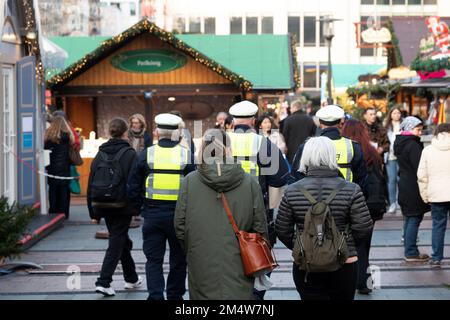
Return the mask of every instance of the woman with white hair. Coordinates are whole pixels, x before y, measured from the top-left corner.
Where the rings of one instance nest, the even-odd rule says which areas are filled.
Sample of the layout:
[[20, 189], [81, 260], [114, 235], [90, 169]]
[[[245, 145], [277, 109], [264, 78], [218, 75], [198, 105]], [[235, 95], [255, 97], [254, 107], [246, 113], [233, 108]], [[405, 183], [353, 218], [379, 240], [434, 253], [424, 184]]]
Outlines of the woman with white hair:
[[[344, 180], [339, 173], [339, 168], [336, 161], [336, 148], [330, 139], [326, 137], [316, 137], [308, 140], [305, 144], [299, 170], [307, 176], [288, 187], [282, 199], [276, 221], [276, 230], [278, 238], [284, 243], [286, 247], [292, 250], [295, 243], [298, 239], [295, 228], [299, 234], [303, 234], [307, 213], [311, 206], [311, 197], [318, 201], [328, 201], [331, 215], [339, 232], [347, 235], [341, 239], [346, 239], [347, 251], [346, 258], [338, 270], [330, 272], [307, 272], [294, 262], [293, 269], [294, 282], [302, 300], [354, 300], [358, 274], [356, 245], [362, 240], [369, 236], [373, 228], [373, 224], [360, 187], [356, 184]], [[327, 226], [325, 235], [329, 235]]]

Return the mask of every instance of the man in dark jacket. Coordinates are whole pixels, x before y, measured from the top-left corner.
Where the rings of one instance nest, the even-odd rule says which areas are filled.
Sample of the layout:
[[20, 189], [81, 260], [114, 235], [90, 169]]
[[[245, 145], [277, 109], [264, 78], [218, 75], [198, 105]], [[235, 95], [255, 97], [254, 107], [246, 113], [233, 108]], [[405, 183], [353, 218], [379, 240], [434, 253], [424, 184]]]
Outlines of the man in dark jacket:
[[126, 140], [128, 127], [126, 121], [117, 117], [111, 121], [109, 125], [109, 131], [111, 139], [99, 147], [99, 152], [91, 165], [87, 194], [87, 198], [88, 208], [91, 219], [98, 220], [104, 217], [109, 234], [109, 244], [104, 259], [100, 275], [96, 283], [96, 292], [103, 294], [105, 296], [111, 296], [115, 295], [114, 289], [110, 285], [113, 280], [112, 277], [119, 261], [121, 261], [125, 280], [125, 289], [132, 289], [137, 288], [142, 284], [142, 280], [137, 274], [135, 268], [135, 264], [131, 254], [133, 244], [128, 234], [130, 223], [132, 216], [139, 213], [131, 206], [129, 201], [124, 205], [114, 205], [114, 202], [103, 204], [97, 203], [93, 198], [93, 185], [94, 177], [102, 161], [100, 157], [106, 157], [110, 160], [114, 159], [118, 154], [121, 157], [118, 159], [123, 176], [121, 184], [125, 196], [127, 179], [133, 163], [137, 156], [134, 150]]
[[303, 103], [300, 101], [294, 101], [290, 107], [291, 115], [283, 121], [283, 126], [282, 133], [285, 138], [287, 147], [287, 156], [289, 163], [293, 164], [294, 157], [296, 152], [300, 145], [304, 143], [307, 138], [315, 135], [316, 130], [316, 126], [312, 118], [308, 115], [304, 113], [303, 108]]
[[135, 206], [140, 209], [144, 220], [143, 231], [143, 250], [147, 259], [146, 268], [147, 287], [149, 295], [148, 300], [164, 300], [164, 293], [165, 283], [163, 269], [163, 264], [167, 241], [170, 247], [170, 270], [167, 280], [167, 300], [182, 300], [186, 290], [185, 283], [187, 274], [185, 255], [176, 236], [174, 226], [174, 213], [178, 196], [181, 180], [185, 176], [195, 170], [194, 157], [193, 151], [180, 146], [180, 135], [179, 126], [182, 119], [174, 114], [159, 114], [154, 118], [157, 126], [156, 133], [158, 144], [152, 146], [140, 154], [134, 165], [128, 181], [128, 196]]
[[430, 206], [424, 203], [420, 195], [417, 179], [417, 172], [423, 148], [420, 138], [422, 131], [423, 125], [421, 121], [415, 117], [406, 117], [401, 124], [401, 134], [397, 136], [394, 145], [394, 153], [397, 158], [399, 167], [398, 200], [402, 213], [405, 217], [404, 230], [404, 236], [405, 258], [406, 262], [421, 262], [429, 260], [429, 256], [425, 254], [420, 254], [417, 245], [417, 238], [419, 227], [425, 213], [430, 211]]
[[376, 108], [369, 108], [365, 110], [363, 116], [365, 118], [363, 122], [367, 129], [372, 143], [376, 145], [377, 152], [383, 157], [384, 152], [389, 152], [390, 143], [388, 138], [386, 129], [378, 122], [376, 114]]
[[[357, 184], [358, 184], [364, 192], [366, 192], [367, 176], [367, 170], [362, 151], [361, 146], [356, 142], [346, 139], [345, 142], [347, 150], [342, 149], [341, 151], [337, 150], [338, 158], [338, 164], [345, 179], [351, 172], [351, 179], [346, 179]], [[345, 114], [341, 107], [330, 105], [319, 110], [316, 115], [319, 119], [322, 130], [321, 136], [329, 137], [335, 144], [342, 141], [342, 137], [340, 133], [341, 121]], [[292, 171], [292, 176], [297, 180], [302, 179], [305, 175], [299, 171], [300, 163], [302, 156], [304, 145], [303, 143], [298, 149], [293, 162]], [[345, 157], [348, 159], [342, 163], [341, 161]]]

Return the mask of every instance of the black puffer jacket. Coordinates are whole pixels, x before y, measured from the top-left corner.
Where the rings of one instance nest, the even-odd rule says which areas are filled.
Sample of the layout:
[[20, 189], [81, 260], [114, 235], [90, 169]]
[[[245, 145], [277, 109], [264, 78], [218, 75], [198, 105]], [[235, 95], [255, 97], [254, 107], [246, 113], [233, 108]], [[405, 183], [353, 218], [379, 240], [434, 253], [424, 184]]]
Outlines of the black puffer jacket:
[[[344, 180], [339, 177], [338, 173], [327, 168], [318, 168], [314, 169], [310, 169], [305, 178], [289, 186], [286, 190], [279, 208], [275, 227], [278, 238], [284, 243], [287, 248], [292, 249], [294, 244], [295, 224], [298, 230], [302, 231], [306, 213], [310, 206], [310, 202], [303, 195], [297, 187], [302, 186], [309, 191], [314, 198], [318, 200], [327, 198], [335, 188]], [[347, 240], [348, 248], [350, 257], [358, 255], [355, 248], [355, 242], [365, 238], [369, 235], [373, 227], [373, 223], [366, 205], [364, 197], [359, 186], [353, 183], [347, 183], [330, 204], [330, 208], [337, 227], [341, 232], [345, 230], [347, 224], [350, 224], [351, 233]], [[319, 197], [320, 190], [322, 190], [322, 197]]]
[[[122, 148], [130, 148], [121, 157], [119, 162], [122, 168], [122, 171], [125, 176], [124, 179], [124, 183], [127, 183], [129, 174], [133, 165], [137, 158], [135, 150], [131, 148], [130, 144], [126, 140], [114, 138], [109, 140], [100, 146], [99, 150], [105, 152], [111, 160]], [[92, 199], [90, 198], [91, 190], [90, 192], [93, 174], [92, 169], [96, 166], [99, 161], [99, 157], [98, 154], [91, 164], [91, 168], [88, 185], [87, 196], [88, 211], [92, 219], [98, 219], [110, 215], [136, 215], [140, 212], [136, 212], [135, 208], [129, 203], [128, 206], [122, 209], [97, 209], [92, 207]]]
[[[71, 164], [69, 156], [70, 142], [69, 134], [62, 132], [59, 144], [49, 140], [45, 141], [45, 146], [43, 147], [47, 150], [51, 150], [50, 157], [50, 164], [46, 168], [48, 174], [63, 177], [70, 177], [70, 166]], [[68, 185], [70, 181], [68, 180], [60, 180], [49, 178], [47, 182], [60, 185]]]
[[417, 179], [417, 172], [423, 148], [423, 145], [419, 137], [412, 135], [406, 135], [402, 134], [397, 136], [394, 145], [394, 153], [397, 158], [399, 169], [399, 179], [398, 186], [399, 190], [398, 195], [398, 201], [401, 207], [402, 213], [405, 216], [418, 216], [422, 215], [430, 210], [430, 206], [423, 201], [420, 195]]

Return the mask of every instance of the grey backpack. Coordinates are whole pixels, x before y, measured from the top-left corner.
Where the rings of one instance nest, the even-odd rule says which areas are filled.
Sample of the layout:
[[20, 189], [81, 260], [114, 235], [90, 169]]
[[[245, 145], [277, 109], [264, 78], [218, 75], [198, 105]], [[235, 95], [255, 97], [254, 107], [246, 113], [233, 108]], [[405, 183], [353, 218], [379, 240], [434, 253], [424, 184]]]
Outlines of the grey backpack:
[[307, 198], [311, 205], [305, 216], [304, 229], [301, 233], [297, 229], [296, 239], [293, 250], [292, 255], [296, 264], [298, 265], [299, 269], [308, 272], [332, 272], [340, 269], [348, 258], [347, 239], [349, 231], [349, 225], [344, 232], [339, 232], [334, 221], [329, 205], [341, 189], [346, 185], [345, 181], [335, 188], [325, 201], [318, 201], [303, 187], [299, 186], [301, 193]]

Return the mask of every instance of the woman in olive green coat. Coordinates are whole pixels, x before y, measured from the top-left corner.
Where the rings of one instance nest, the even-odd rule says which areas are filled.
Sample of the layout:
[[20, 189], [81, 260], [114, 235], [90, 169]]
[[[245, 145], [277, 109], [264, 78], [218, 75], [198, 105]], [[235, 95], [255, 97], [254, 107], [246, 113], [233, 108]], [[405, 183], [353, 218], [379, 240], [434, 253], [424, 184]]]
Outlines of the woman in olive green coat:
[[176, 207], [174, 224], [177, 236], [187, 255], [189, 296], [193, 300], [207, 299], [212, 300], [226, 300], [233, 299], [250, 300], [253, 296], [254, 278], [245, 277], [238, 242], [222, 204], [220, 193], [224, 192], [228, 201], [238, 228], [248, 232], [258, 232], [267, 238], [267, 228], [265, 212], [262, 194], [257, 180], [244, 172], [239, 164], [232, 164], [233, 160], [225, 157], [232, 153], [224, 146], [230, 146], [229, 139], [225, 132], [217, 129], [211, 129], [205, 135], [201, 152], [203, 162], [199, 166], [197, 171], [187, 175], [181, 185], [179, 198]]

